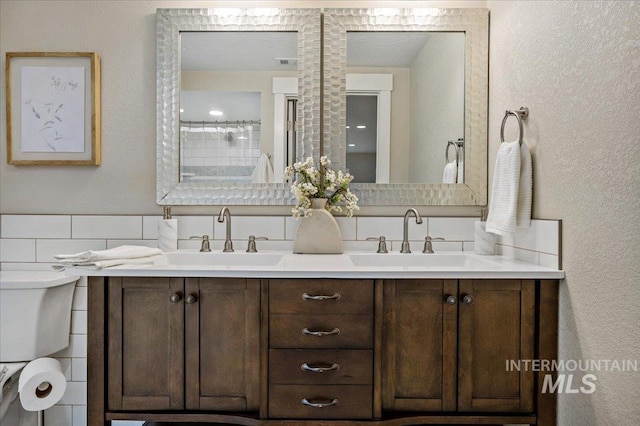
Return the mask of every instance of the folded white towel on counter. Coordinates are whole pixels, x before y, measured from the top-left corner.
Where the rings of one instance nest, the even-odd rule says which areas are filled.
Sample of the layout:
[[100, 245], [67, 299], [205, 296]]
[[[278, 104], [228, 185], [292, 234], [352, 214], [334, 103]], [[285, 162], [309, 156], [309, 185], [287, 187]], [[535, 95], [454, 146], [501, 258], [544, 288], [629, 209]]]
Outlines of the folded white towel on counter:
[[497, 154], [492, 184], [489, 211], [486, 223], [486, 231], [500, 235], [514, 234], [516, 227], [516, 220], [519, 190], [521, 162], [520, 159], [520, 145], [518, 141], [513, 142], [505, 142], [501, 143]]
[[157, 248], [142, 246], [123, 245], [115, 248], [104, 250], [92, 250], [71, 254], [54, 255], [60, 269], [69, 266], [88, 267], [94, 269], [100, 269], [106, 267], [124, 264], [137, 264], [152, 263], [162, 255], [162, 251]]
[[273, 181], [274, 175], [274, 171], [268, 156], [266, 153], [262, 153], [259, 158], [256, 166], [252, 174], [252, 183], [269, 183]]
[[97, 270], [114, 266], [123, 265], [134, 265], [153, 264], [157, 260], [163, 257], [162, 255], [155, 255], [153, 256], [149, 256], [137, 258], [121, 259], [113, 259], [97, 261], [90, 261], [86, 262], [76, 261], [72, 262], [68, 261], [61, 261], [57, 264], [52, 265], [53, 268], [57, 270], [63, 270], [69, 267], [89, 269]]
[[442, 183], [452, 184], [456, 183], [457, 179], [458, 169], [457, 162], [455, 159], [454, 161], [447, 163], [444, 168], [443, 177]]

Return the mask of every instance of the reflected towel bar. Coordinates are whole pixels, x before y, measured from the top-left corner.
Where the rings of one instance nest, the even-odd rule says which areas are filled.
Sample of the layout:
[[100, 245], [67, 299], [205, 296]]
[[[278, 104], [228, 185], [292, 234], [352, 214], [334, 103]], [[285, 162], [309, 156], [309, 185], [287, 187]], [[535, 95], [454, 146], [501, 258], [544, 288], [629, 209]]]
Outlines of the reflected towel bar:
[[445, 151], [445, 157], [446, 163], [450, 163], [451, 161], [449, 157], [449, 150], [450, 146], [453, 146], [455, 150], [456, 156], [456, 160], [459, 161], [459, 150], [464, 148], [464, 138], [460, 138], [456, 141], [451, 141], [453, 140], [448, 141]]

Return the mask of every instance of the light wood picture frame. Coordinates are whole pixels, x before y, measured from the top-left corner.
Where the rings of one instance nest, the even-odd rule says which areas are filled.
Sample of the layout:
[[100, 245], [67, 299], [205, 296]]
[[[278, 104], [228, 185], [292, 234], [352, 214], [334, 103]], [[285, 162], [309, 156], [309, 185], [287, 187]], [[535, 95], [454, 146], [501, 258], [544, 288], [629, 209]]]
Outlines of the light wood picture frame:
[[101, 163], [100, 57], [96, 52], [6, 52], [6, 106], [7, 128], [7, 162], [12, 165], [95, 166]]

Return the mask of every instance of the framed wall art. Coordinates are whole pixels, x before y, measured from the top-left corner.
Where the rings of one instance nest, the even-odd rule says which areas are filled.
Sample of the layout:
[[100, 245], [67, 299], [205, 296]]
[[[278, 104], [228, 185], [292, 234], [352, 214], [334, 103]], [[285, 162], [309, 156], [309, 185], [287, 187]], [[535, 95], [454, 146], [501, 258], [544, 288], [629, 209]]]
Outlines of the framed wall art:
[[7, 144], [7, 158], [9, 165], [100, 165], [100, 59], [96, 53], [88, 52], [7, 52], [6, 57]]

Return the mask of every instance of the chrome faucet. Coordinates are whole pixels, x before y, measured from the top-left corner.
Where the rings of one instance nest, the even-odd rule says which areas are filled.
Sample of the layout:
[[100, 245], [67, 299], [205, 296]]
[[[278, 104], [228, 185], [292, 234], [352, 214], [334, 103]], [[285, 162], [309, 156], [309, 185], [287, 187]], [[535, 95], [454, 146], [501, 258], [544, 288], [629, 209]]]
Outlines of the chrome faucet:
[[414, 207], [407, 210], [404, 216], [403, 229], [403, 239], [400, 253], [411, 253], [410, 246], [408, 239], [408, 224], [409, 218], [412, 214], [415, 216], [417, 224], [422, 224], [423, 222], [421, 217], [418, 211]]
[[218, 219], [217, 218], [218, 222], [222, 223], [226, 221], [226, 235], [223, 252], [234, 252], [233, 245], [231, 238], [231, 215], [229, 210], [226, 206], [221, 209]]

